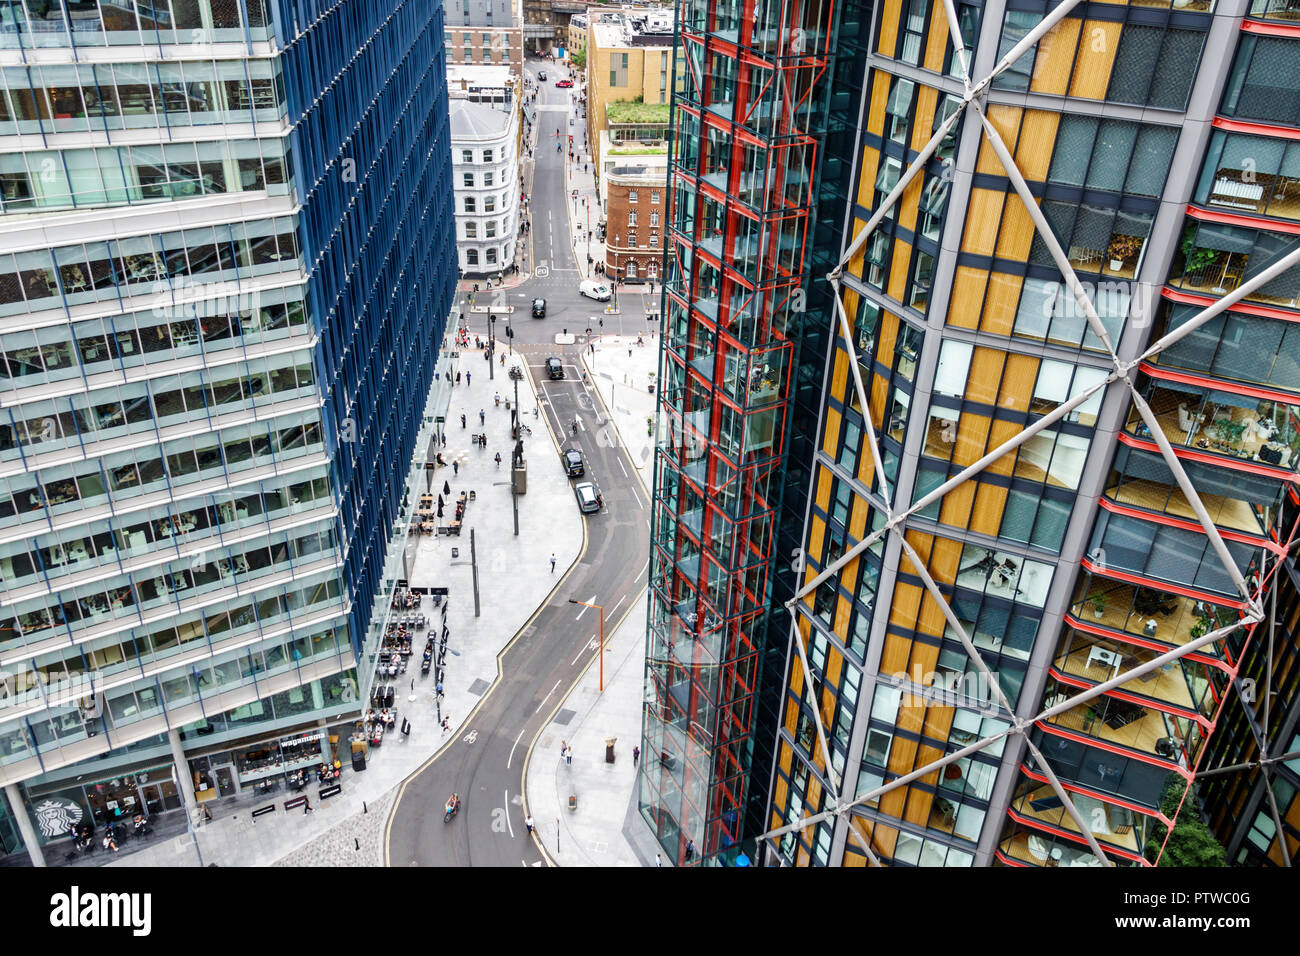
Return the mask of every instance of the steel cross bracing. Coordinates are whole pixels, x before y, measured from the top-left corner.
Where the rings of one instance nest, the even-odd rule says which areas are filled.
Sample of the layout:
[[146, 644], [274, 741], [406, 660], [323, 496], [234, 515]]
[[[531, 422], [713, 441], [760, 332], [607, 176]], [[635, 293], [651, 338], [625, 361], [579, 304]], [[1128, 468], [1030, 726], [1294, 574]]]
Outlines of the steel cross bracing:
[[[832, 807], [761, 834], [758, 840], [774, 839], [841, 814], [984, 749], [1010, 735], [1020, 735], [1034, 760], [1102, 866], [1112, 866], [1066, 790], [1028, 734], [1029, 728], [1221, 639], [1239, 628], [1254, 626], [1266, 616], [1257, 595], [1267, 581], [1263, 576], [1254, 594], [1236, 566], [1218, 530], [1148, 404], [1137, 391], [1130, 376], [1132, 369], [1205, 324], [1241, 299], [1300, 262], [1300, 247], [1152, 344], [1135, 360], [1121, 361], [1089, 295], [1075, 273], [1001, 136], [985, 114], [981, 100], [992, 80], [1016, 62], [1081, 1], [1064, 0], [1002, 58], [988, 75], [973, 85], [952, 0], [942, 1], [965, 92], [958, 108], [936, 130], [828, 274], [855, 392], [861, 408], [886, 521], [803, 585], [785, 605], [791, 612], [791, 639], [806, 676], [812, 673], [796, 615], [812, 620], [804, 599], [888, 532], [896, 535], [910, 564], [960, 640], [968, 656], [994, 692], [1000, 717], [1008, 721], [1008, 728], [944, 756], [876, 788], [844, 801], [827, 740], [827, 733], [808, 678], [802, 682], [815, 725]], [[1029, 719], [1019, 717], [905, 533], [904, 522], [1074, 410], [1102, 389], [1122, 380], [1133, 402], [1246, 607], [1243, 617], [1046, 709]], [[1001, 162], [1017, 194], [1091, 328], [1112, 361], [1109, 376], [1054, 409], [902, 511], [894, 511], [841, 287], [843, 272], [969, 107], [978, 115], [985, 138]], [[908, 693], [925, 700], [938, 698], [940, 692], [906, 682]], [[855, 826], [847, 829], [875, 865], [881, 862]], [[1261, 739], [1261, 765], [1286, 758], [1271, 758]], [[1270, 801], [1270, 809], [1281, 834], [1276, 805]]]

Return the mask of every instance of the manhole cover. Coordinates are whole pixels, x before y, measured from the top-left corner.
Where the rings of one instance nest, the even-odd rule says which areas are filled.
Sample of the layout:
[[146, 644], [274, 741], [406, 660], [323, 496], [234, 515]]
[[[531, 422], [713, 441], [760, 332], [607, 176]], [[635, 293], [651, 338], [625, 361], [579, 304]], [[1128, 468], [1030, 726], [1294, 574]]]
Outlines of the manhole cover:
[[486, 692], [490, 686], [489, 682], [482, 679], [476, 679], [469, 688], [469, 693], [475, 696], [480, 696]]
[[568, 725], [576, 715], [576, 711], [568, 709], [561, 709], [555, 717], [554, 723], [561, 725]]

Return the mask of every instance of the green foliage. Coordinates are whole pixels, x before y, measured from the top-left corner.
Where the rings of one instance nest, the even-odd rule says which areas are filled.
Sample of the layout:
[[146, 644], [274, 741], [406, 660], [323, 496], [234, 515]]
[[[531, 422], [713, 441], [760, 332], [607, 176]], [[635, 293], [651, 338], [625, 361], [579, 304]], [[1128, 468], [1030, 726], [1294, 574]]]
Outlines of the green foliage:
[[[1202, 819], [1198, 795], [1194, 785], [1182, 809], [1159, 865], [1163, 867], [1227, 867], [1225, 850]], [[1172, 819], [1182, 798], [1185, 782], [1179, 775], [1170, 773], [1161, 800], [1161, 812]], [[1154, 861], [1168, 829], [1160, 823], [1154, 823], [1146, 849], [1147, 859]]]
[[580, 69], [585, 69], [586, 63], [586, 49], [581, 49], [570, 53], [570, 59], [574, 66]]

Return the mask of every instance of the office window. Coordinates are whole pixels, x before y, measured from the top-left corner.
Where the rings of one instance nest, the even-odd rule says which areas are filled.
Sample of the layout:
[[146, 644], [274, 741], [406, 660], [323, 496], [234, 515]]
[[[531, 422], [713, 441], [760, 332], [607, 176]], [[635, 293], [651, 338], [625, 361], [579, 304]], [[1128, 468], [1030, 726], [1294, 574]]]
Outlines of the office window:
[[655, 190], [651, 192], [651, 203], [657, 205], [661, 203], [661, 195], [660, 191]]
[[486, 224], [486, 238], [495, 238], [497, 234], [497, 220], [489, 220]]
[[638, 245], [638, 235], [634, 232], [629, 232], [628, 237], [628, 248], [636, 248]]
[[630, 190], [628, 194], [628, 200], [630, 203], [634, 203], [638, 202], [638, 190]]
[[659, 245], [659, 236], [656, 234], [651, 234], [649, 241], [650, 248], [657, 249]]
[[462, 162], [466, 164], [473, 164], [473, 151], [468, 149], [462, 149]]
[[486, 252], [486, 264], [491, 265], [496, 264], [498, 260], [497, 251], [496, 247], [489, 247]]
[[463, 51], [463, 58], [466, 63], [471, 62], [473, 53], [472, 49], [466, 46]]
[[494, 196], [485, 197], [484, 212], [488, 213], [492, 213], [496, 211], [496, 200]]
[[490, 48], [484, 48], [482, 51], [482, 58], [483, 62], [491, 62], [492, 56]]
[[493, 187], [495, 184], [495, 177], [493, 171], [486, 171], [484, 174], [484, 178], [483, 185], [486, 187]]
[[466, 261], [467, 265], [478, 265], [479, 261], [478, 250], [474, 249], [470, 249], [466, 251]]
[[468, 33], [462, 33], [462, 45], [469, 45], [471, 42], [471, 35]]
[[465, 224], [465, 234], [466, 238], [477, 238], [477, 223], [470, 221]]
[[1125, 121], [1067, 114], [1062, 116], [1057, 136], [1054, 156], [1048, 176], [1049, 181], [1091, 189], [1130, 193], [1154, 197], [1161, 194], [1177, 140], [1178, 128], [1138, 124]]
[[482, 45], [486, 47], [491, 45], [491, 35], [487, 33], [482, 33]]
[[658, 227], [660, 223], [660, 214], [657, 212], [652, 212], [650, 215], [650, 221], [649, 223], [651, 227]]
[[464, 201], [464, 211], [468, 213], [472, 213], [476, 211], [476, 202], [474, 197], [466, 197]]
[[463, 186], [472, 188], [475, 184], [474, 173], [470, 172], [463, 172]]
[[638, 225], [638, 216], [636, 211], [629, 211], [628, 216], [628, 227], [634, 227]]

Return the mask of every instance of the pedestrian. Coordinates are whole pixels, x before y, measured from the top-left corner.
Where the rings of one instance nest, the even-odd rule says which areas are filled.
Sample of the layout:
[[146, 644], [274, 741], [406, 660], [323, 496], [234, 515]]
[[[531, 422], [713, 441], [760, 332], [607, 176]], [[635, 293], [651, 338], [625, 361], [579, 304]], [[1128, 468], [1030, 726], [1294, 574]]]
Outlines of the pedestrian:
[[565, 757], [568, 747], [566, 740], [562, 739], [561, 746], [561, 758]]
[[506, 353], [502, 352], [499, 357], [499, 364], [504, 368], [506, 357]]
[[634, 770], [637, 766], [640, 754], [639, 746], [634, 746], [632, 750], [632, 755]]
[[688, 864], [694, 857], [696, 848], [692, 838], [688, 840], [685, 850], [685, 860]]
[[502, 460], [502, 457], [499, 451], [495, 455], [495, 461], [496, 467], [499, 471], [500, 464]]
[[495, 406], [499, 408], [501, 399], [499, 392], [494, 393], [494, 398]]
[[655, 867], [662, 867], [663, 865], [662, 855], [660, 853], [656, 853], [656, 860]]
[[466, 371], [465, 375], [467, 388], [471, 385], [471, 372]]
[[486, 437], [485, 433], [480, 433], [479, 438], [480, 447], [484, 450], [486, 449]]
[[552, 575], [555, 570], [557, 560], [555, 552], [553, 552], [550, 558], [551, 570]]
[[525, 817], [525, 826], [527, 831], [530, 836], [533, 834], [535, 828], [533, 819], [530, 815]]
[[310, 803], [309, 799], [304, 795], [304, 815], [309, 813], [314, 812], [314, 810]]
[[443, 717], [441, 724], [442, 732], [443, 730], [444, 735], [449, 732], [450, 729], [449, 716], [450, 715]]
[[631, 359], [633, 350], [630, 347], [628, 350], [628, 355]]
[[571, 745], [567, 749], [565, 757], [567, 766], [568, 765], [572, 766], [573, 752]]
[[463, 429], [466, 428], [466, 415], [461, 412], [460, 419]]
[[441, 433], [440, 438], [441, 447], [445, 448], [447, 443], [446, 434], [445, 436], [445, 431]]
[[459, 459], [453, 459], [453, 467], [454, 475], [458, 476]]
[[485, 410], [481, 408], [480, 413], [480, 421], [481, 425], [485, 425]]
[[490, 350], [485, 349], [484, 354], [485, 361], [490, 362], [492, 357], [492, 354]]
[[461, 381], [461, 374], [458, 370], [455, 377], [455, 383], [458, 387]]

